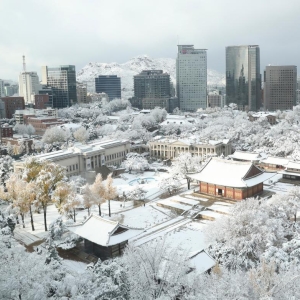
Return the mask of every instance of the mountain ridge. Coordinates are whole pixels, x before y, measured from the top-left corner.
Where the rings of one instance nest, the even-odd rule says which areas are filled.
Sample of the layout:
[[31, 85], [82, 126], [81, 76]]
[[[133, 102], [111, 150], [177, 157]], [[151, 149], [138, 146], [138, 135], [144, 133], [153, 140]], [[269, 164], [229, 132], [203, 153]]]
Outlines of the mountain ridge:
[[[153, 59], [146, 55], [142, 55], [135, 57], [124, 63], [115, 63], [117, 62], [108, 63], [90, 62], [77, 73], [77, 81], [82, 82], [87, 82], [89, 92], [95, 91], [94, 82], [95, 77], [102, 75], [116, 75], [122, 78], [121, 79], [122, 97], [126, 99], [133, 96], [133, 76], [138, 74], [143, 70], [151, 69], [162, 70], [170, 74], [171, 81], [175, 84], [176, 82], [176, 59], [170, 58], [159, 58]], [[214, 70], [207, 69], [208, 85], [225, 86], [225, 75]]]

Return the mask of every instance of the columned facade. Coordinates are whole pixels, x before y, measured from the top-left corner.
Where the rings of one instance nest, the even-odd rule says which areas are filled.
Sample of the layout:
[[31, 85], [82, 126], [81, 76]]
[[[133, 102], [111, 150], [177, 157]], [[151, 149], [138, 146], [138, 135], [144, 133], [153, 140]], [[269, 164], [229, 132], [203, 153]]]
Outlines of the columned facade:
[[194, 156], [200, 156], [204, 158], [211, 156], [218, 156], [222, 155], [226, 156], [231, 154], [231, 146], [230, 142], [224, 143], [221, 141], [210, 141], [206, 143], [197, 143], [193, 144], [186, 142], [171, 140], [164, 139], [162, 140], [158, 140], [149, 142], [150, 152], [150, 156], [159, 158], [164, 159], [172, 159], [176, 157], [181, 153], [190, 153]]

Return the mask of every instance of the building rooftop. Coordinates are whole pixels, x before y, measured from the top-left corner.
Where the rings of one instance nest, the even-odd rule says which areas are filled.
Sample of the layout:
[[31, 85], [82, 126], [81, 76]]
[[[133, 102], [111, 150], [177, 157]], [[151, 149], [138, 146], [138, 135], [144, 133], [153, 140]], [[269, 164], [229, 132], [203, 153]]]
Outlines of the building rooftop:
[[249, 152], [241, 151], [236, 151], [231, 155], [229, 155], [230, 158], [235, 159], [249, 161], [249, 162], [253, 161], [257, 161], [261, 159], [262, 158], [260, 154], [258, 153]]
[[[235, 161], [216, 158], [211, 158], [204, 168], [198, 173], [190, 175], [188, 176], [192, 179], [222, 186], [226, 186], [240, 188], [250, 187], [259, 184], [275, 175], [274, 173], [266, 173], [256, 167], [250, 162], [239, 162]], [[255, 176], [247, 177], [249, 173], [254, 167], [257, 171]]]
[[86, 221], [81, 224], [66, 226], [69, 230], [85, 239], [86, 239], [98, 245], [105, 246], [111, 246], [127, 241], [132, 238], [143, 232], [143, 229], [139, 228], [131, 228], [127, 226], [122, 225], [118, 222], [105, 219], [103, 217], [91, 215]]

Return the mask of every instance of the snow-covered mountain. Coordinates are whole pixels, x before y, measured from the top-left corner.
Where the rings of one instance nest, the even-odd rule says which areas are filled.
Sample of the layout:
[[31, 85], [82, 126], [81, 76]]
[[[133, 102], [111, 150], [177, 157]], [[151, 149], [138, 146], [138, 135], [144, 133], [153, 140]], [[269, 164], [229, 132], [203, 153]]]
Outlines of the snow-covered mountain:
[[[121, 64], [115, 63], [90, 63], [81, 69], [77, 74], [77, 80], [80, 82], [87, 82], [89, 91], [94, 91], [94, 79], [99, 75], [117, 75], [121, 77], [122, 93], [122, 97], [126, 99], [133, 96], [133, 76], [139, 73], [143, 70], [151, 69], [162, 70], [170, 74], [171, 80], [175, 85], [176, 77], [176, 60], [172, 58], [163, 58], [153, 59], [145, 55], [132, 58], [127, 62]], [[214, 70], [208, 70], [208, 85], [225, 86], [225, 76], [222, 74]]]

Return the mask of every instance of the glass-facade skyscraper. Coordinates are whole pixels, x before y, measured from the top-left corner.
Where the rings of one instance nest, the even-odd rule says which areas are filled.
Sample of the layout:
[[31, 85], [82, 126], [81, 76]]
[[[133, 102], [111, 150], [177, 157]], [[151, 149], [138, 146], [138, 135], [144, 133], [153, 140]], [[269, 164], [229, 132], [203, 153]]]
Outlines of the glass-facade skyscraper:
[[120, 99], [121, 97], [121, 78], [116, 75], [99, 75], [99, 76], [95, 78], [95, 87], [96, 93], [106, 93], [108, 96], [110, 101], [117, 98]]
[[258, 45], [245, 45], [243, 46], [230, 46], [226, 47], [226, 101], [227, 105], [231, 103], [237, 104], [239, 109], [255, 111], [259, 110], [261, 106], [261, 85], [260, 62], [260, 50]]
[[181, 111], [195, 111], [200, 108], [206, 109], [207, 105], [207, 53], [206, 49], [195, 49], [193, 45], [178, 45], [178, 51], [176, 63], [176, 70], [177, 96], [179, 100], [180, 106]]
[[42, 83], [47, 85], [52, 88], [53, 96], [53, 108], [62, 108], [70, 106], [77, 102], [76, 83], [76, 71], [74, 65], [62, 65], [56, 68], [50, 68], [46, 66], [42, 67]]

